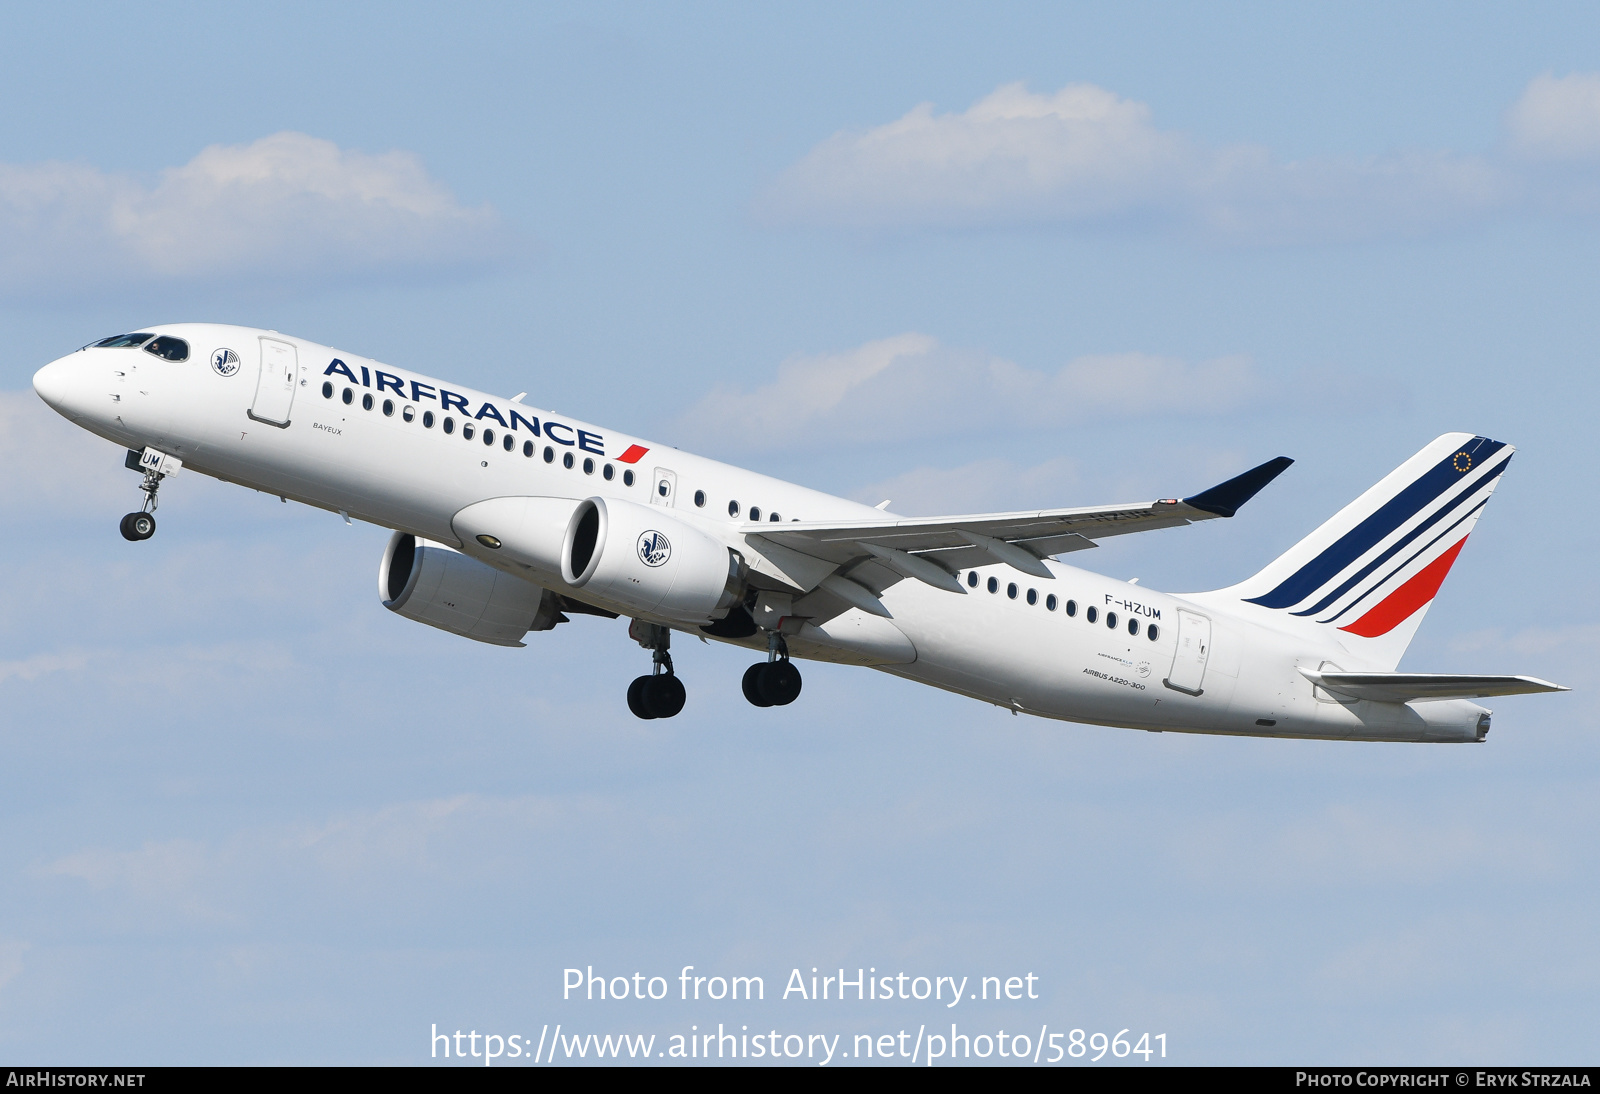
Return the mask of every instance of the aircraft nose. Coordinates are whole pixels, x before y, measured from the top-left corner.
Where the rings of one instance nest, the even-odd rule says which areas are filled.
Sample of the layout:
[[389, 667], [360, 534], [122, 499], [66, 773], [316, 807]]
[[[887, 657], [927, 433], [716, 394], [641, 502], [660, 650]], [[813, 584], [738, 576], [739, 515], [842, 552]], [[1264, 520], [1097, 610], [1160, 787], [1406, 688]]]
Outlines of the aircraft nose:
[[34, 390], [46, 404], [66, 417], [74, 418], [82, 414], [82, 408], [74, 405], [80, 401], [75, 397], [80, 386], [80, 370], [70, 358], [62, 358], [48, 364], [36, 372], [33, 379]]

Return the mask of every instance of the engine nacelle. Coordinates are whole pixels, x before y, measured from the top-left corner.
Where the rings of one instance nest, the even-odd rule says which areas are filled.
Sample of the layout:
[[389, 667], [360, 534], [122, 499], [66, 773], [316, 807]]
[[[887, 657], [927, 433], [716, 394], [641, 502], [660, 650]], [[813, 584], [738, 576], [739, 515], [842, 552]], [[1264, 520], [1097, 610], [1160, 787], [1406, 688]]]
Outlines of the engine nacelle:
[[562, 581], [634, 610], [699, 624], [722, 618], [743, 597], [748, 569], [742, 555], [705, 532], [659, 508], [620, 500], [591, 497], [579, 503], [568, 524], [561, 552]]
[[505, 646], [523, 647], [522, 636], [530, 631], [550, 629], [561, 621], [559, 597], [547, 590], [500, 571], [449, 547], [396, 531], [387, 547], [379, 571], [379, 593], [385, 607], [407, 618], [481, 642]]
[[458, 511], [452, 519], [452, 527], [463, 543], [476, 553], [473, 545], [500, 552], [502, 556], [555, 579], [560, 577], [563, 537], [578, 504], [577, 499], [536, 496], [505, 496], [473, 503]]

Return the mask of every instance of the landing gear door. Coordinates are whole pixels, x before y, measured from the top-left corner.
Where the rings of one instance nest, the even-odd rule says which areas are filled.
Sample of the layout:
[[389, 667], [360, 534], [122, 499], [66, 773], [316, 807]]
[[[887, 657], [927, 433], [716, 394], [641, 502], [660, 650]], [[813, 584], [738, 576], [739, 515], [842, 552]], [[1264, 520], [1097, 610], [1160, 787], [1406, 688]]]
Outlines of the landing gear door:
[[673, 471], [662, 468], [656, 468], [653, 473], [650, 501], [654, 504], [669, 507], [675, 507], [676, 487], [676, 475]]
[[1211, 621], [1205, 616], [1179, 609], [1178, 614], [1177, 648], [1170, 671], [1164, 682], [1167, 687], [1196, 696], [1202, 694], [1202, 685], [1211, 643]]
[[249, 417], [257, 421], [282, 427], [288, 427], [298, 376], [297, 352], [293, 345], [263, 336], [260, 340], [261, 354], [258, 384]]

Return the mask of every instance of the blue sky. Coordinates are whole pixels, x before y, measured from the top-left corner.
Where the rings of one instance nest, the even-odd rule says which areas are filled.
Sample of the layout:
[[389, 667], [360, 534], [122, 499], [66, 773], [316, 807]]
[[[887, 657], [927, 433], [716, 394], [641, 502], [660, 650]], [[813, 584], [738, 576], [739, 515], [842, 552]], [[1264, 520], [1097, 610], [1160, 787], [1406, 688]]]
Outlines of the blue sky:
[[[1589, 510], [1600, 196], [1600, 20], [1588, 5], [1230, 6], [835, 6], [760, 13], [744, 6], [423, 7], [37, 5], [12, 11], [0, 84], [0, 439], [9, 527], [0, 647], [0, 1053], [27, 1062], [422, 1062], [430, 1026], [537, 1035], [541, 1026], [673, 1033], [719, 1021], [852, 1036], [950, 1020], [926, 1006], [563, 1004], [561, 969], [763, 974], [772, 993], [794, 967], [1040, 976], [1041, 999], [959, 1017], [964, 1024], [1164, 1032], [1178, 1062], [1576, 1062], [1592, 1057], [1596, 1009], [1595, 518]], [[114, 527], [138, 496], [118, 451], [57, 419], [27, 387], [36, 367], [92, 339], [161, 320], [217, 320], [280, 329], [870, 501], [922, 513], [1115, 501], [1190, 492], [1282, 452], [1300, 461], [1234, 520], [1102, 546], [1093, 568], [1173, 590], [1218, 587], [1248, 575], [1441, 431], [1469, 429], [1517, 444], [1520, 453], [1401, 667], [1422, 671], [1528, 672], [1574, 686], [1572, 695], [1501, 700], [1485, 747], [1362, 746], [1139, 734], [1026, 719], [865, 671], [814, 666], [794, 707], [755, 712], [737, 691], [745, 653], [679, 640], [690, 705], [672, 723], [634, 721], [622, 689], [648, 662], [618, 624], [583, 618], [508, 652], [432, 631], [383, 611], [373, 581], [386, 533], [185, 474], [165, 488], [157, 538], [129, 546]]]

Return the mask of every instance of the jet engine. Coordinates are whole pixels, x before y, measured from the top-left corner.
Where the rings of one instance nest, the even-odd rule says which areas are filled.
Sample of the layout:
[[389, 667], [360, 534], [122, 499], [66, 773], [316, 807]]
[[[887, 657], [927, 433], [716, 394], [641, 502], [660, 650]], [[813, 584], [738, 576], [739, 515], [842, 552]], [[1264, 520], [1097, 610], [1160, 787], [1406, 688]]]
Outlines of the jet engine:
[[743, 597], [748, 570], [742, 554], [662, 508], [593, 496], [579, 503], [567, 526], [561, 550], [562, 581], [637, 611], [702, 624], [723, 617]]
[[548, 630], [564, 620], [556, 594], [493, 568], [452, 548], [397, 531], [389, 541], [379, 571], [379, 594], [385, 607], [407, 618], [481, 642], [505, 646], [523, 647], [522, 636], [530, 631]]

